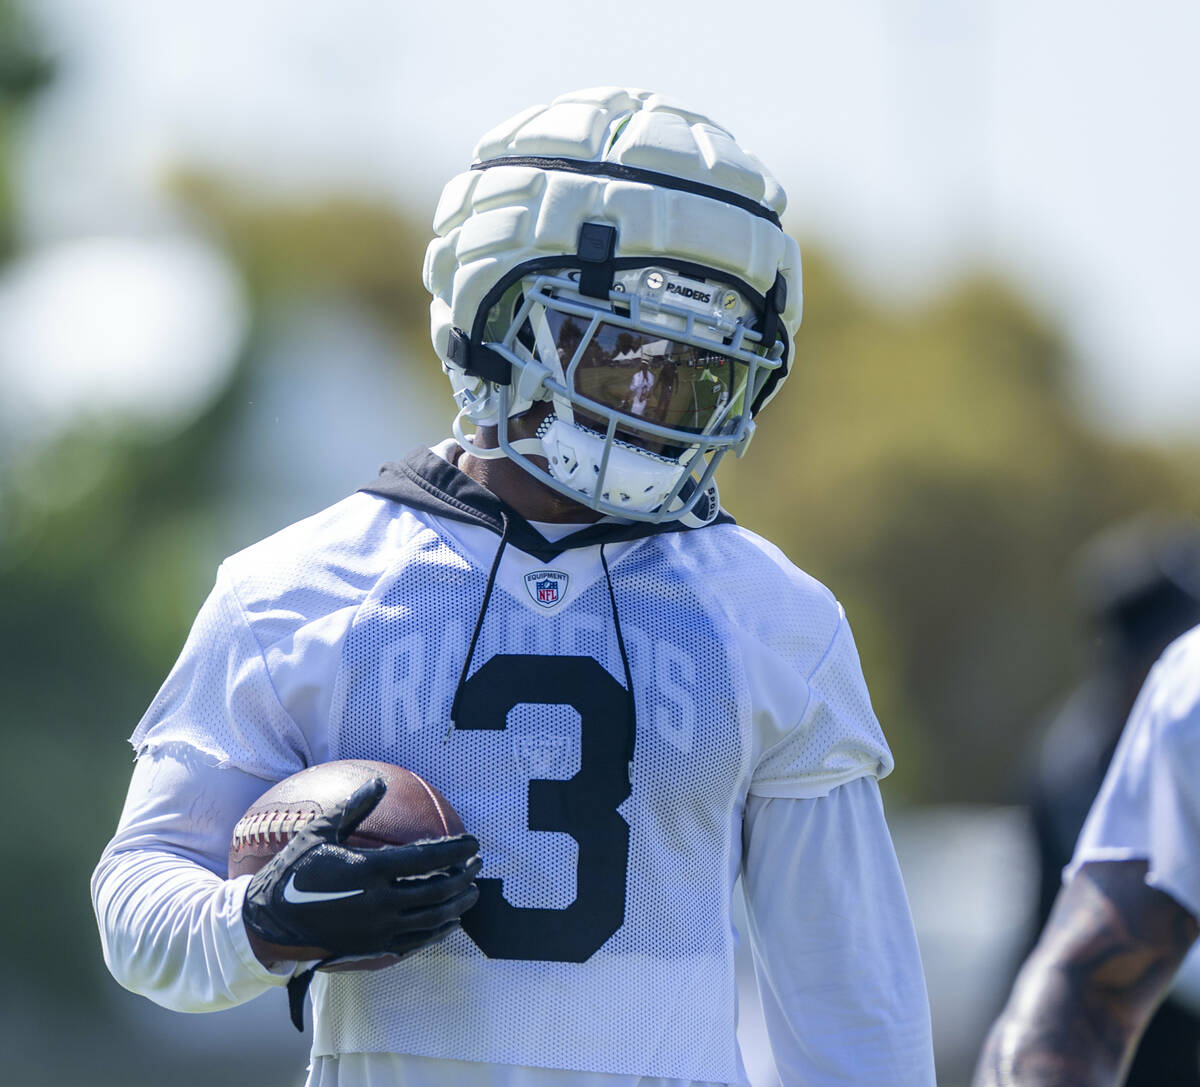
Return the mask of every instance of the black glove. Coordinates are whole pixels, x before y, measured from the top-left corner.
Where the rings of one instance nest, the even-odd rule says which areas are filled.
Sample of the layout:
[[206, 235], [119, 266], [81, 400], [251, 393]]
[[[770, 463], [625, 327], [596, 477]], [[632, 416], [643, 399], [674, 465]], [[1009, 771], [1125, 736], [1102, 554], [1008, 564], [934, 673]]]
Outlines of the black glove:
[[387, 791], [382, 778], [362, 784], [348, 799], [328, 813], [307, 823], [250, 881], [242, 912], [247, 929], [278, 952], [281, 959], [324, 960], [382, 954], [402, 955], [444, 936], [457, 927], [459, 916], [476, 902], [479, 893], [473, 882], [481, 867], [476, 838], [466, 834], [408, 845], [361, 848], [342, 844]]

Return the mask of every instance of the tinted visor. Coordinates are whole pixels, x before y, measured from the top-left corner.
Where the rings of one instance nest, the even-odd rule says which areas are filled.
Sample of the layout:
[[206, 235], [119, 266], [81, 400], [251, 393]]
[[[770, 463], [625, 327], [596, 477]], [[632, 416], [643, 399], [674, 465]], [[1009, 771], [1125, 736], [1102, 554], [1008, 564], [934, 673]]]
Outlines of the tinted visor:
[[[659, 335], [600, 323], [586, 346], [573, 377], [573, 392], [624, 415], [688, 433], [709, 432], [715, 419], [735, 419], [740, 416], [749, 367], [740, 361], [707, 348], [681, 343]], [[556, 345], [561, 365], [565, 372], [588, 329], [590, 321], [547, 308], [545, 318]]]

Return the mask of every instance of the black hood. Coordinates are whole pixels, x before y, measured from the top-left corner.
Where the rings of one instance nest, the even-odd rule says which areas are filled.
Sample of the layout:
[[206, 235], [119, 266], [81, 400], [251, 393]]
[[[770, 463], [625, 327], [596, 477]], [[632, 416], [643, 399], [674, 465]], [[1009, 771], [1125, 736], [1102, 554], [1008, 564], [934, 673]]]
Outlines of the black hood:
[[[442, 517], [487, 528], [498, 536], [505, 535], [508, 543], [543, 562], [549, 562], [564, 551], [589, 546], [633, 540], [663, 533], [697, 531], [676, 521], [654, 524], [643, 522], [598, 522], [554, 542], [547, 541], [523, 516], [489, 490], [429, 449], [422, 447], [412, 451], [402, 461], [386, 463], [381, 469], [377, 479], [360, 490]], [[722, 509], [712, 524], [733, 524], [733, 518]]]

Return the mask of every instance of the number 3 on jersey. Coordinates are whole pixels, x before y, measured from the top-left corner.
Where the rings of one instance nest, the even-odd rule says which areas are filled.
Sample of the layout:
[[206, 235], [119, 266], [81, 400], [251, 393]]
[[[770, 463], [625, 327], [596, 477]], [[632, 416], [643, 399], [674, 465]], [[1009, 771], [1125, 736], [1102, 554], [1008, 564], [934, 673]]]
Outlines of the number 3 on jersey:
[[461, 691], [456, 726], [460, 730], [505, 730], [510, 710], [522, 703], [571, 706], [580, 716], [581, 739], [580, 770], [569, 780], [531, 779], [528, 786], [528, 829], [565, 832], [578, 842], [577, 895], [566, 909], [522, 908], [511, 905], [502, 895], [502, 879], [479, 878], [480, 901], [462, 919], [462, 928], [490, 958], [584, 962], [620, 928], [624, 921], [630, 826], [616, 809], [630, 794], [627, 741], [632, 724], [629, 692], [594, 659], [582, 656], [544, 656], [500, 654], [491, 658], [465, 682]]

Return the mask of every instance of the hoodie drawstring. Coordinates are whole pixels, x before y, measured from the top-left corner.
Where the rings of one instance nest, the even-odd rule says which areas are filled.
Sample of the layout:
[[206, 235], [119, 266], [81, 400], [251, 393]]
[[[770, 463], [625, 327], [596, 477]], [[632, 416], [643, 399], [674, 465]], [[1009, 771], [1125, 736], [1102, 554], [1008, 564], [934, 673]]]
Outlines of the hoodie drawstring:
[[[508, 542], [510, 523], [508, 517], [503, 517], [500, 539], [487, 579], [485, 589], [464, 662], [456, 685], [449, 716], [450, 720], [446, 735], [447, 740], [455, 729], [462, 690], [467, 679], [503, 554]], [[623, 636], [610, 572], [605, 551], [606, 544], [601, 543], [599, 551], [607, 587], [617, 643], [624, 671], [626, 695], [628, 703], [626, 753], [628, 773], [631, 781], [636, 738], [636, 716], [632, 674], [625, 642]]]
[[634, 755], [636, 738], [636, 715], [632, 676], [627, 652], [621, 629], [618, 611], [610, 573], [605, 554], [605, 543], [600, 545], [600, 557], [606, 580], [617, 642], [624, 670], [628, 705], [628, 732], [626, 744], [626, 754], [629, 778], [632, 783]]
[[499, 544], [488, 575], [485, 590], [469, 644], [468, 651], [456, 687], [450, 710], [450, 721], [446, 736], [447, 740], [455, 728], [461, 692], [468, 676], [470, 666], [496, 579], [502, 556], [507, 544], [511, 521], [501, 512], [502, 528]]

